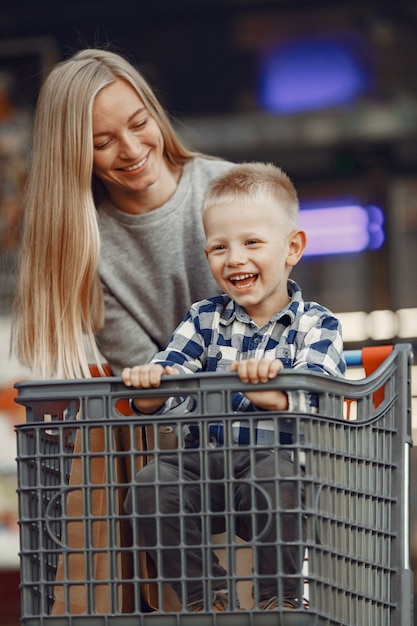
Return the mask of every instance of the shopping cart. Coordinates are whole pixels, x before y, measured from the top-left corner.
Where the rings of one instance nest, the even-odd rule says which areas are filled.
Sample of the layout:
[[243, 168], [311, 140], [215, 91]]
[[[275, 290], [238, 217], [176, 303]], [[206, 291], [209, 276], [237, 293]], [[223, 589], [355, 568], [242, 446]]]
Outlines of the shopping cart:
[[[258, 420], [268, 418], [274, 431], [273, 449], [290, 451], [294, 465], [293, 479], [298, 497], [292, 513], [296, 522], [293, 546], [304, 565], [294, 577], [299, 592], [297, 608], [258, 611], [256, 601], [260, 576], [256, 552], [259, 536], [244, 544], [236, 538], [236, 513], [233, 500], [235, 480], [229, 459], [234, 449], [233, 426], [237, 416], [231, 410], [232, 394], [249, 388], [233, 374], [208, 374], [166, 377], [162, 385], [169, 395], [192, 396], [196, 410], [190, 415], [133, 417], [126, 400], [133, 396], [161, 394], [161, 390], [134, 390], [126, 388], [118, 377], [17, 383], [18, 402], [26, 407], [27, 422], [17, 426], [21, 579], [21, 624], [25, 626], [195, 626], [257, 626], [338, 625], [347, 626], [409, 626], [412, 622], [412, 575], [409, 562], [408, 462], [411, 443], [411, 347], [398, 343], [375, 372], [359, 380], [347, 380], [316, 374], [285, 370], [263, 387], [306, 391], [317, 396], [319, 409], [315, 414], [295, 412], [244, 414], [248, 422], [248, 455], [257, 447], [256, 432]], [[215, 537], [211, 536], [210, 479], [203, 470], [201, 480], [202, 505], [201, 522], [206, 607], [199, 615], [184, 611], [167, 581], [159, 576], [138, 538], [137, 527], [124, 511], [123, 503], [139, 469], [162, 454], [184, 455], [188, 453], [177, 433], [190, 421], [199, 431], [197, 450], [204, 468], [211, 453], [214, 428], [225, 460], [225, 534]], [[210, 564], [213, 544], [226, 567], [230, 610], [216, 613], [210, 610], [213, 581]], [[278, 527], [277, 542], [271, 548], [277, 559], [278, 598], [282, 600], [281, 542]], [[269, 523], [276, 523], [282, 513], [278, 503], [268, 511]], [[359, 364], [358, 353], [347, 353], [348, 363]], [[185, 563], [186, 545], [179, 546], [181, 562]], [[181, 584], [187, 586], [187, 573], [182, 569]], [[156, 525], [163, 522], [156, 511]]]

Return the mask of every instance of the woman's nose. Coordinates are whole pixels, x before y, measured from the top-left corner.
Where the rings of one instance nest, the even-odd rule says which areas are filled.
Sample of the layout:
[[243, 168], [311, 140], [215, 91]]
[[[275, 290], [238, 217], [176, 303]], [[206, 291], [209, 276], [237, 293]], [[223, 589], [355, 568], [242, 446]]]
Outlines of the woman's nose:
[[120, 156], [123, 158], [128, 158], [130, 159], [137, 156], [140, 152], [139, 140], [135, 137], [130, 135], [126, 135], [122, 140], [120, 146]]

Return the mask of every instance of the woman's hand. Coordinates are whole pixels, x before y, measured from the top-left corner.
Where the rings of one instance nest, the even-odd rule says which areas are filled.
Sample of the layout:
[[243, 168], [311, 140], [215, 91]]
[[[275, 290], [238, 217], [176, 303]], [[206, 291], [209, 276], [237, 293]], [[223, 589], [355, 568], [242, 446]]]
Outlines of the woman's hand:
[[[250, 382], [255, 384], [260, 383], [264, 383], [269, 380], [274, 379], [283, 368], [282, 362], [278, 359], [272, 361], [265, 359], [251, 359], [232, 362], [231, 371], [237, 372], [241, 381], [245, 383]], [[254, 404], [263, 409], [280, 411], [288, 409], [288, 395], [280, 390], [269, 390], [244, 392], [245, 397]]]
[[[171, 366], [164, 366], [157, 364], [145, 364], [137, 366], [124, 368], [121, 375], [123, 381], [126, 386], [141, 389], [145, 389], [156, 388], [160, 386], [161, 379], [163, 375], [172, 375], [180, 373], [176, 369]], [[136, 408], [143, 413], [153, 413], [162, 406], [169, 396], [163, 396], [144, 398], [135, 398], [133, 402]]]

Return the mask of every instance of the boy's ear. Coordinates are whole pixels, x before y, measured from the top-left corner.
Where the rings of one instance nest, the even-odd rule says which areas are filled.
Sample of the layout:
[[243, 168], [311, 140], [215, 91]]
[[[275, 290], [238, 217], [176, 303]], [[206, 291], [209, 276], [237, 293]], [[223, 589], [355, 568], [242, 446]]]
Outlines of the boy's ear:
[[301, 230], [297, 230], [292, 232], [289, 236], [289, 249], [287, 257], [287, 265], [292, 267], [296, 265], [299, 261], [302, 256], [306, 246], [307, 241], [307, 237], [305, 231]]

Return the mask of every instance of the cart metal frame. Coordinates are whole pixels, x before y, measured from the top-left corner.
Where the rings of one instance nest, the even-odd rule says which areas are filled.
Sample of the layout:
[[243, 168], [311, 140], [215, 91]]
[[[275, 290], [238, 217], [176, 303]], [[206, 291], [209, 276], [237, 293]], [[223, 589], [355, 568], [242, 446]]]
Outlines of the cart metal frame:
[[[292, 454], [298, 503], [293, 512], [299, 531], [295, 545], [308, 562], [298, 576], [300, 595], [298, 608], [262, 612], [252, 607], [238, 611], [238, 584], [252, 584], [255, 600], [259, 581], [256, 557], [257, 538], [245, 546], [253, 550], [252, 572], [241, 574], [236, 565], [242, 545], [235, 543], [234, 477], [229, 458], [235, 447], [232, 441], [233, 422], [238, 418], [230, 409], [232, 394], [249, 388], [232, 373], [166, 377], [161, 386], [169, 395], [194, 396], [196, 410], [190, 415], [154, 415], [141, 418], [126, 413], [126, 399], [141, 395], [160, 395], [162, 389], [141, 391], [126, 388], [118, 377], [57, 381], [30, 381], [17, 383], [17, 402], [26, 407], [27, 423], [16, 426], [17, 446], [21, 574], [22, 626], [195, 626], [197, 619], [200, 626], [371, 626], [411, 626], [413, 589], [410, 565], [409, 524], [409, 452], [411, 445], [411, 367], [413, 355], [409, 344], [398, 344], [374, 373], [358, 381], [284, 370], [275, 380], [258, 387], [308, 391], [318, 397], [318, 413], [247, 413], [249, 441], [254, 442], [258, 419], [272, 419], [276, 451], [285, 446]], [[207, 596], [206, 610], [196, 616], [178, 607], [170, 608], [166, 598], [167, 582], [154, 572], [151, 581], [142, 567], [146, 554], [121, 504], [121, 492], [134, 488], [137, 466], [169, 450], [180, 457], [188, 452], [181, 441], [172, 446], [172, 435], [191, 421], [199, 426], [200, 440], [198, 449], [204, 468], [212, 448], [211, 437], [213, 424], [222, 431], [222, 448], [230, 473], [225, 477], [226, 532], [220, 546], [227, 564], [230, 611], [211, 613], [210, 526], [209, 478], [202, 473], [203, 530]], [[105, 507], [100, 517], [95, 516], [94, 500], [98, 494], [105, 494]], [[105, 541], [97, 545], [96, 531], [98, 522], [105, 524]], [[83, 544], [73, 544], [71, 528], [82, 528]], [[73, 579], [72, 563], [79, 558], [83, 563], [82, 575]], [[82, 590], [83, 610], [74, 610], [72, 596]], [[152, 611], [142, 595], [146, 587], [159, 609]], [[104, 478], [97, 483], [94, 474], [95, 461], [104, 469]], [[83, 507], [75, 514], [70, 505], [75, 492]], [[100, 433], [102, 443], [99, 451], [92, 446], [93, 434]], [[278, 505], [269, 513], [273, 524], [282, 513]], [[279, 567], [281, 543], [277, 541], [278, 580], [283, 575]], [[355, 419], [346, 419], [346, 406], [353, 407]], [[97, 603], [101, 590], [106, 598], [106, 609]], [[383, 399], [375, 407], [375, 394], [383, 388]], [[70, 483], [76, 467], [80, 475], [77, 483]], [[128, 446], [115, 442], [121, 431]], [[57, 593], [61, 600], [60, 612], [54, 611]], [[127, 540], [120, 537], [128, 526], [131, 530]], [[121, 564], [130, 558], [129, 574]], [[121, 480], [120, 465], [129, 469]], [[248, 443], [248, 455], [258, 444]], [[123, 596], [127, 589], [130, 599], [127, 605]], [[105, 567], [98, 572], [96, 564], [105, 562]], [[306, 499], [301, 506], [301, 491]], [[183, 572], [183, 586], [188, 578]]]

